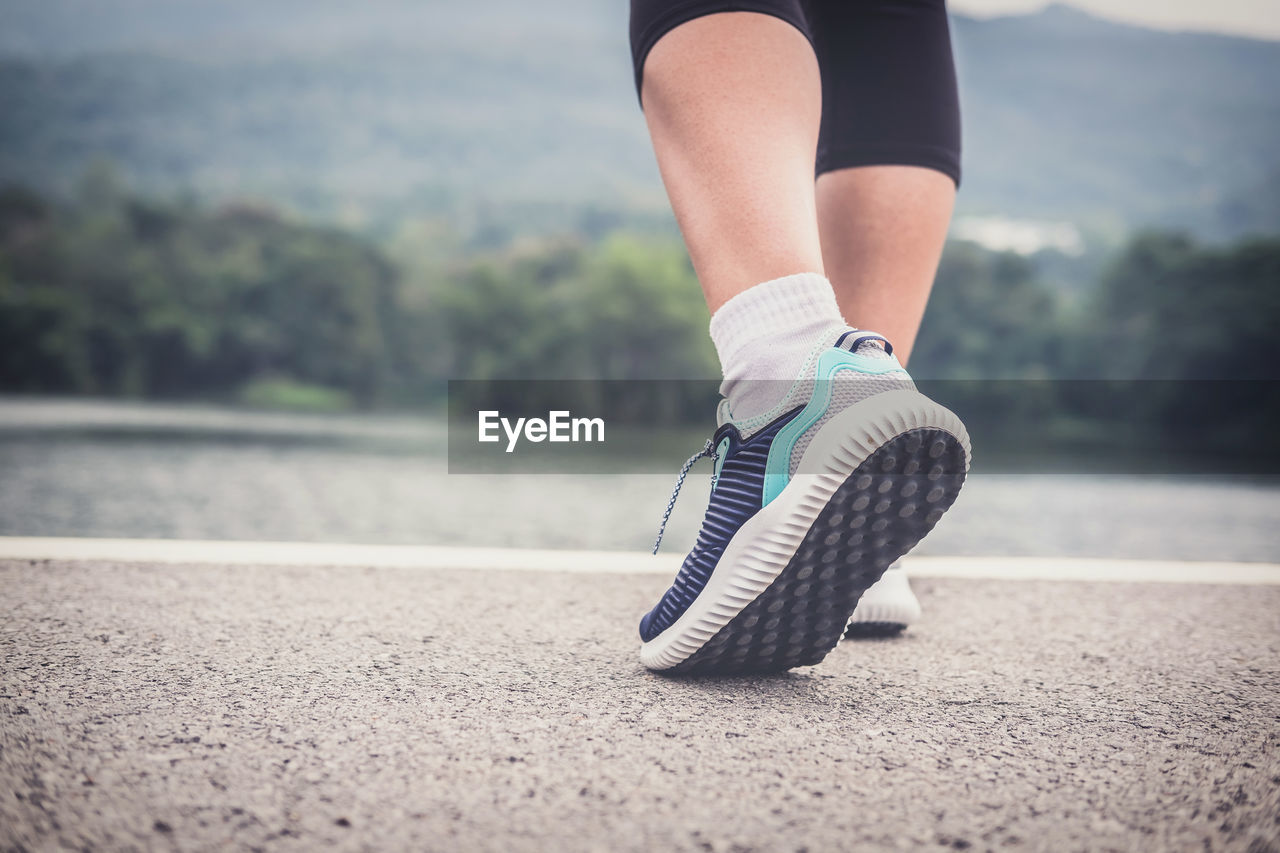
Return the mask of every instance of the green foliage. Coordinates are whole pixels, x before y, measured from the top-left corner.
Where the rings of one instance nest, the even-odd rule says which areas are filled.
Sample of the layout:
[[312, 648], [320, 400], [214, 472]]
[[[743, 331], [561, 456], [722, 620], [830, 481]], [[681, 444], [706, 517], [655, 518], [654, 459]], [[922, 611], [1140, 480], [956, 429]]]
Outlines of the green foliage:
[[261, 378], [250, 381], [241, 390], [239, 398], [242, 403], [253, 408], [313, 412], [336, 412], [351, 408], [351, 400], [348, 394], [330, 388], [305, 384], [286, 379]]
[[1111, 376], [1176, 379], [1276, 379], [1280, 371], [1280, 238], [1254, 239], [1229, 247], [1201, 247], [1186, 235], [1155, 232], [1138, 235], [1106, 273], [1094, 309], [1112, 343], [1109, 365]]
[[1092, 309], [1105, 338], [1097, 348], [1108, 356], [1095, 370], [1102, 375], [1164, 381], [1146, 382], [1139, 397], [1123, 408], [1131, 423], [1160, 425], [1163, 435], [1182, 439], [1184, 444], [1229, 446], [1242, 453], [1274, 455], [1272, 435], [1280, 414], [1280, 336], [1280, 238], [1253, 239], [1228, 247], [1204, 247], [1182, 234], [1150, 233], [1137, 236], [1106, 273]]
[[592, 246], [563, 243], [497, 258], [480, 260], [462, 269], [437, 300], [428, 322], [440, 329], [448, 347], [449, 377], [473, 381], [455, 389], [453, 403], [464, 397], [509, 411], [527, 408], [529, 414], [564, 405], [565, 386], [516, 384], [494, 380], [533, 379], [578, 380], [570, 395], [587, 406], [605, 407], [617, 417], [642, 423], [681, 422], [704, 417], [714, 404], [715, 382], [653, 382], [624, 388], [601, 380], [667, 380], [710, 379], [718, 376], [718, 363], [706, 332], [709, 316], [687, 256], [678, 243], [617, 235]]
[[[0, 191], [0, 391], [233, 400], [258, 406], [323, 410], [439, 401], [446, 380], [708, 379], [719, 372], [706, 331], [708, 315], [687, 256], [677, 241], [616, 233], [595, 241], [539, 241], [511, 249], [469, 255], [444, 231], [425, 241], [417, 254], [398, 237], [396, 264], [365, 238], [298, 222], [246, 204], [215, 209], [134, 198], [102, 167], [85, 176], [73, 205], [56, 206], [22, 189]], [[931, 392], [961, 413], [989, 441], [1009, 442], [1053, 434], [1113, 440], [1126, 429], [1137, 441], [1153, 435], [1191, 445], [1232, 442], [1246, 448], [1280, 416], [1273, 389], [1280, 386], [1280, 238], [1252, 240], [1230, 246], [1205, 246], [1173, 233], [1139, 235], [1091, 286], [1064, 291], [1045, 282], [1029, 259], [958, 243], [947, 246], [911, 368]], [[707, 416], [706, 383], [663, 382], [647, 387], [637, 417], [700, 421]], [[619, 400], [603, 400], [614, 413], [629, 414]]]
[[107, 170], [94, 169], [85, 179], [73, 205], [56, 207], [21, 189], [0, 192], [0, 384], [2, 390], [162, 398], [222, 398], [267, 405], [337, 407], [349, 400], [364, 407], [391, 400], [420, 402], [438, 393], [447, 378], [685, 378], [713, 376], [716, 362], [705, 332], [707, 312], [684, 251], [673, 241], [617, 236], [589, 245], [562, 241], [473, 258], [415, 265], [411, 282], [378, 248], [344, 232], [283, 220], [268, 210], [240, 204], [212, 210], [129, 197]]
[[1154, 232], [1139, 235], [1119, 253], [1084, 299], [1070, 301], [1045, 286], [1025, 259], [982, 251], [969, 244], [947, 247], [911, 368], [918, 378], [952, 380], [929, 384], [927, 390], [958, 412], [998, 452], [1030, 451], [1053, 441], [1135, 449], [1147, 454], [1173, 451], [1220, 454], [1272, 454], [1269, 435], [1280, 415], [1280, 265], [1280, 238], [1255, 239], [1228, 246], [1204, 246], [1181, 234]]
[[1054, 358], [1062, 312], [1055, 295], [1039, 281], [1029, 260], [1013, 253], [993, 253], [970, 243], [951, 243], [945, 249], [911, 365], [914, 375], [951, 380], [979, 379], [1043, 378], [1053, 375], [1057, 365]]
[[109, 182], [90, 180], [77, 205], [55, 210], [19, 190], [6, 191], [0, 201], [0, 385], [9, 390], [173, 398], [228, 395], [253, 378], [277, 376], [336, 389], [365, 404], [375, 402], [386, 381], [394, 335], [396, 274], [378, 251], [341, 232], [285, 222], [269, 211], [242, 206], [210, 211], [144, 201], [112, 193]]
[[498, 258], [480, 260], [462, 269], [435, 302], [432, 320], [449, 344], [448, 375], [476, 380], [528, 378], [555, 379], [679, 379], [716, 376], [717, 363], [705, 331], [709, 316], [685, 252], [676, 244], [616, 236], [594, 246], [560, 244]]

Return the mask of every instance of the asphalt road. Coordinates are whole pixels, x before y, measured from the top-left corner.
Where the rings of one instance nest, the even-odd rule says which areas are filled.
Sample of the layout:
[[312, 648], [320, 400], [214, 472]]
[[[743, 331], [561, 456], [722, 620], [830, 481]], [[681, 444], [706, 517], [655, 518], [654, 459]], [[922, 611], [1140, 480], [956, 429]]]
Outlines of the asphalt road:
[[0, 849], [204, 849], [232, 845], [258, 849], [591, 850], [1068, 849], [1280, 851], [1280, 587], [937, 580], [917, 582], [927, 618], [901, 639], [841, 645], [822, 666], [774, 678], [684, 681], [647, 674], [637, 664], [635, 621], [665, 584], [652, 576], [10, 562], [0, 565]]

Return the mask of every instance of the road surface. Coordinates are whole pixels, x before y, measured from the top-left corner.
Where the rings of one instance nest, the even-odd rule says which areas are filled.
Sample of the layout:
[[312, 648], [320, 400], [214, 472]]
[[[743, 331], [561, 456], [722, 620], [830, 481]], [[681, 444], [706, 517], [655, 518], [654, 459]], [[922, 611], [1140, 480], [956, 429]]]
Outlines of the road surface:
[[654, 574], [286, 566], [192, 565], [10, 559], [0, 562], [0, 849], [316, 849], [745, 851], [863, 849], [1280, 851], [1280, 586], [929, 578], [916, 581], [926, 618], [899, 640], [844, 643], [820, 666], [781, 677], [690, 681], [650, 675], [637, 665], [636, 621], [666, 585]]

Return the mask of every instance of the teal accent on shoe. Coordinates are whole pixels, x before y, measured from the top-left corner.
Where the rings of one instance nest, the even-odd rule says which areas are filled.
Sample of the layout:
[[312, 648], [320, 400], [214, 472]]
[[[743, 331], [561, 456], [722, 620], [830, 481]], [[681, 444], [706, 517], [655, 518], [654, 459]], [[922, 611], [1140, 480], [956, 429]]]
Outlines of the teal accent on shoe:
[[802, 411], [780, 430], [769, 451], [766, 466], [761, 506], [767, 506], [786, 487], [790, 478], [790, 462], [793, 450], [799, 438], [821, 418], [829, 406], [832, 392], [830, 380], [839, 372], [849, 370], [870, 375], [880, 375], [896, 372], [905, 372], [895, 359], [872, 358], [832, 347], [821, 354], [816, 365], [814, 393]]
[[729, 438], [726, 436], [719, 444], [716, 450], [716, 459], [714, 465], [711, 487], [711, 492], [714, 492], [720, 476], [727, 454], [730, 442]]

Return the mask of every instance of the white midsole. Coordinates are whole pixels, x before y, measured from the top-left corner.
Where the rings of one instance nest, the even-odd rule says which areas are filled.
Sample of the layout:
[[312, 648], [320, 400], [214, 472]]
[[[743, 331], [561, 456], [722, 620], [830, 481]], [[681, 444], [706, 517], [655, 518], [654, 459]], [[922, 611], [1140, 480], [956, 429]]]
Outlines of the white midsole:
[[648, 668], [658, 670], [673, 668], [693, 654], [758, 596], [775, 580], [789, 563], [814, 521], [838, 488], [875, 451], [903, 433], [920, 428], [936, 428], [953, 434], [963, 446], [967, 471], [971, 447], [967, 431], [954, 413], [912, 389], [884, 392], [854, 404], [831, 418], [817, 433], [800, 460], [796, 473], [777, 497], [748, 520], [731, 539], [701, 594], [671, 626], [641, 647], [641, 662]]
[[906, 626], [918, 621], [921, 614], [920, 604], [910, 586], [906, 572], [901, 569], [895, 570], [891, 567], [882, 577], [863, 594], [850, 620], [850, 624], [888, 624]]

